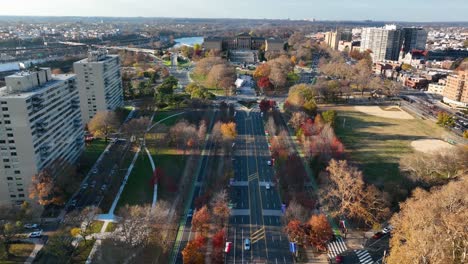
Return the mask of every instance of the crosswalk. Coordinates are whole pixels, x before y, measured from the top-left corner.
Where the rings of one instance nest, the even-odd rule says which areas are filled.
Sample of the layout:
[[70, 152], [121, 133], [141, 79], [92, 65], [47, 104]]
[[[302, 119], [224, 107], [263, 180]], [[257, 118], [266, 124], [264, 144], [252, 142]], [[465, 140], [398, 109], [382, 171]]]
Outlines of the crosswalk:
[[343, 239], [344, 238], [338, 237], [333, 241], [328, 243], [327, 246], [328, 250], [328, 254], [327, 254], [329, 259], [333, 259], [334, 258], [338, 255], [346, 251], [347, 249], [346, 245]]
[[358, 257], [359, 260], [361, 264], [370, 264], [374, 263], [374, 262], [372, 258], [367, 250], [354, 250], [354, 251]]

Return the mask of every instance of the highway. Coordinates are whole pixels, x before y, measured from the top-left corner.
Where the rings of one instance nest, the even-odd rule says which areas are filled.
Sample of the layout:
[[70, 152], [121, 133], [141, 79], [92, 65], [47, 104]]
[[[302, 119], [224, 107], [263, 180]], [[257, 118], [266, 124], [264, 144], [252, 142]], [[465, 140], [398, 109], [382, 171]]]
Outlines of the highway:
[[[229, 223], [228, 234], [228, 241], [233, 242], [233, 247], [226, 257], [226, 263], [293, 263], [287, 238], [282, 231], [281, 220], [281, 201], [276, 187], [272, 184], [274, 175], [273, 167], [266, 164], [270, 157], [267, 141], [264, 132], [263, 121], [258, 108], [248, 111], [238, 110], [236, 116], [238, 135], [236, 140], [234, 165], [235, 175], [235, 180], [230, 188], [230, 196], [233, 207]], [[247, 237], [251, 240], [251, 250], [244, 250], [244, 241]], [[266, 188], [267, 183], [271, 183], [271, 189]]]

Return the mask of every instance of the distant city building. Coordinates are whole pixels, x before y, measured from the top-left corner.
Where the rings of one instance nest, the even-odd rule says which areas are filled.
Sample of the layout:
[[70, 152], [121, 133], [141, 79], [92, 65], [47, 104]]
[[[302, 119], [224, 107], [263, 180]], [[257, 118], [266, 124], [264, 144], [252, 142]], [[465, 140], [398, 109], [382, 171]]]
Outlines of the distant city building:
[[417, 28], [413, 27], [414, 28], [403, 28], [403, 46], [402, 50], [404, 54], [405, 54], [414, 50], [426, 50], [426, 44], [428, 35], [427, 31], [421, 28]]
[[20, 72], [5, 78], [6, 86], [0, 89], [0, 151], [1, 155], [0, 162], [0, 204], [19, 204], [28, 199], [28, 191], [32, 181], [32, 176], [49, 166], [57, 160], [65, 160], [71, 162], [75, 162], [84, 148], [84, 135], [82, 118], [80, 112], [79, 93], [77, 88], [75, 75], [52, 75], [49, 67], [32, 71]]
[[462, 107], [468, 107], [468, 70], [460, 71], [456, 74], [448, 75], [446, 86], [444, 90], [443, 95], [444, 96], [443, 101], [451, 105]]
[[353, 51], [355, 50], [360, 51], [360, 41], [339, 41], [338, 46], [338, 51], [347, 52]]
[[380, 61], [391, 60], [395, 61], [399, 59], [399, 55], [403, 40], [402, 31], [394, 25], [387, 25], [382, 28], [362, 28], [361, 51], [369, 50], [373, 52], [370, 54], [374, 62]]
[[430, 83], [428, 87], [428, 92], [436, 94], [443, 95], [446, 85], [446, 79], [440, 79], [439, 82], [435, 83]]
[[334, 50], [338, 50], [339, 42], [342, 41], [350, 42], [352, 39], [352, 33], [350, 32], [342, 32], [338, 30], [337, 31], [331, 32], [326, 32], [325, 35], [325, 43]]
[[[241, 33], [234, 37], [228, 37], [224, 38], [216, 37], [209, 37], [204, 39], [203, 47], [207, 50], [223, 50], [227, 51], [232, 50], [258, 50], [264, 45], [270, 51], [279, 51], [283, 50], [284, 42], [279, 40], [267, 39], [260, 37], [256, 37], [252, 36], [247, 33]], [[278, 44], [282, 43], [282, 45]]]
[[285, 42], [283, 41], [282, 40], [269, 38], [265, 40], [265, 51], [276, 52], [278, 52], [284, 50], [284, 46]]
[[96, 51], [90, 51], [87, 58], [74, 63], [74, 71], [77, 76], [77, 80], [79, 89], [82, 115], [85, 124], [89, 122], [98, 111], [114, 110], [119, 107], [123, 106], [123, 89], [120, 68], [120, 59], [118, 55], [108, 55], [106, 50], [98, 50]]

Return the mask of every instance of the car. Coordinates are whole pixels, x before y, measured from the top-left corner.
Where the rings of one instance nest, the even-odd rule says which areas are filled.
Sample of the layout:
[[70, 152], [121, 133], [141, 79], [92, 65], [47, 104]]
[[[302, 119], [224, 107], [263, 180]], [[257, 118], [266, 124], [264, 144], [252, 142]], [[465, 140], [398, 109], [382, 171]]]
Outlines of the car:
[[187, 212], [187, 217], [192, 217], [193, 215], [193, 209], [189, 209], [188, 214]]
[[266, 188], [268, 191], [271, 187], [270, 183], [267, 183], [265, 187], [266, 187]]
[[88, 187], [88, 183], [84, 183], [81, 188], [83, 189], [87, 189]]
[[335, 258], [336, 263], [343, 263], [343, 256], [339, 255], [338, 254]]
[[38, 238], [42, 237], [42, 230], [38, 230], [40, 231], [31, 232], [28, 236], [30, 238]]
[[250, 240], [251, 239], [246, 238], [244, 241], [244, 250], [248, 251], [248, 249], [249, 251], [251, 246]]
[[224, 253], [229, 253], [232, 247], [232, 242], [226, 242], [224, 251], [226, 252]]
[[31, 224], [26, 224], [25, 223], [24, 228], [29, 229], [35, 229], [39, 227], [39, 226], [38, 224], [34, 224], [30, 223]]
[[95, 188], [96, 182], [96, 180], [94, 180], [91, 184], [90, 188], [91, 186], [91, 188]]
[[71, 201], [70, 206], [74, 206], [72, 207], [76, 206], [77, 202], [77, 200], [75, 199]]
[[384, 233], [380, 231], [376, 233], [371, 237], [374, 239], [378, 239], [384, 236]]
[[92, 171], [93, 174], [97, 174], [98, 173], [98, 169], [96, 168], [95, 167]]
[[272, 161], [270, 160], [268, 160], [267, 163], [268, 166], [272, 166]]
[[101, 191], [105, 191], [107, 189], [107, 185], [105, 184], [101, 186]]

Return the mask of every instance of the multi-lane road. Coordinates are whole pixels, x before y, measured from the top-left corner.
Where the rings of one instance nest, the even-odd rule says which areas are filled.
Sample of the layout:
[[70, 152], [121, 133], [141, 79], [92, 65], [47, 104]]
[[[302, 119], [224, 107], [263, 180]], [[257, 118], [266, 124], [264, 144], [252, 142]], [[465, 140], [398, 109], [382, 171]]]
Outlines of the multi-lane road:
[[[262, 117], [258, 108], [250, 111], [238, 110], [236, 116], [238, 135], [235, 146], [234, 166], [235, 178], [230, 187], [230, 196], [233, 206], [228, 229], [228, 241], [233, 243], [232, 251], [226, 255], [226, 263], [292, 263], [292, 257], [289, 251], [289, 246], [287, 238], [282, 231], [281, 222], [281, 200], [278, 192], [273, 183], [274, 172], [272, 167], [267, 163], [271, 158], [265, 133]], [[245, 249], [245, 238], [251, 241], [250, 249]], [[267, 190], [267, 184], [271, 187]]]

